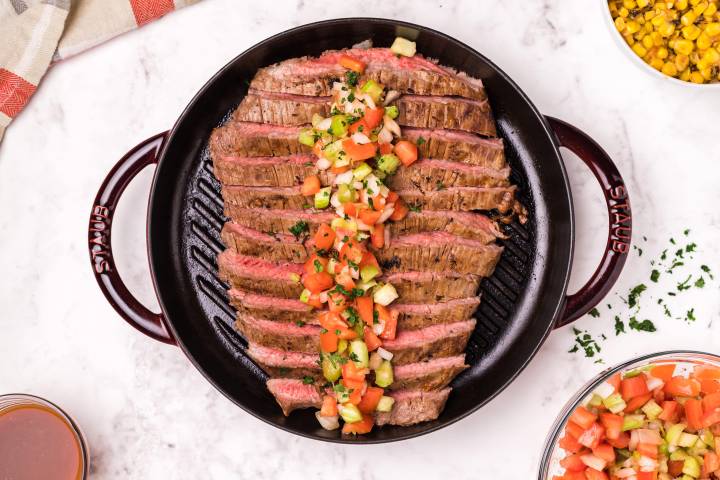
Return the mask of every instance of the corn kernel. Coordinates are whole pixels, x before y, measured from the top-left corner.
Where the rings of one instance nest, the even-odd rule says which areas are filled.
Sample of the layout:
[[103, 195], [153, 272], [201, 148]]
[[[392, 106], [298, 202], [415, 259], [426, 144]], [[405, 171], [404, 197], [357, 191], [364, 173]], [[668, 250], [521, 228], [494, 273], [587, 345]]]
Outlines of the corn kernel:
[[720, 35], [720, 23], [716, 22], [712, 22], [712, 23], [707, 24], [705, 28], [705, 32], [708, 36], [713, 37]]
[[639, 31], [641, 27], [640, 26], [636, 21], [631, 20], [626, 23], [626, 27], [628, 32], [632, 34], [633, 34]]
[[693, 25], [686, 26], [682, 28], [682, 33], [683, 37], [689, 40], [696, 40], [702, 31], [700, 28], [693, 24]]
[[708, 2], [704, 1], [695, 6], [693, 9], [693, 13], [697, 16], [698, 16], [702, 15], [705, 10], [708, 6]]
[[624, 7], [623, 7], [619, 9], [619, 14], [620, 16], [625, 18], [628, 17], [629, 13], [628, 9], [627, 9]]
[[638, 56], [643, 57], [646, 55], [647, 51], [641, 44], [637, 43], [632, 46], [633, 51], [638, 55]]
[[690, 4], [693, 6], [695, 6], [700, 3], [701, 0], [690, 0]]
[[707, 19], [711, 18], [718, 10], [717, 6], [715, 3], [711, 3], [705, 10], [702, 15]]
[[696, 41], [697, 48], [701, 50], [704, 50], [712, 46], [712, 41], [708, 35], [704, 32], [702, 32], [699, 36]]
[[686, 69], [679, 75], [680, 80], [686, 81], [690, 81], [691, 73], [689, 69], [690, 68]]
[[678, 70], [681, 71], [685, 70], [689, 66], [690, 60], [689, 62], [689, 57], [686, 55], [677, 55], [675, 58], [675, 64]]
[[678, 0], [675, 5], [675, 8], [679, 10], [685, 10], [688, 6], [688, 1], [686, 0]]
[[653, 40], [653, 45], [656, 46], [660, 46], [664, 44], [664, 41], [662, 35], [661, 35], [657, 32], [653, 32], [650, 34]]
[[674, 77], [678, 74], [676, 66], [672, 63], [670, 62], [666, 62], [662, 67], [661, 71], [666, 75], [673, 77]]
[[657, 59], [658, 58], [663, 59], [663, 60], [668, 58], [669, 54], [667, 48], [663, 47], [659, 47], [656, 52]]
[[689, 25], [693, 24], [696, 19], [696, 16], [693, 11], [688, 11], [688, 12], [683, 15], [682, 15], [680, 19], [682, 24], [686, 26]]
[[663, 60], [662, 60], [658, 58], [653, 58], [649, 63], [650, 66], [657, 70], [661, 70], [663, 68], [664, 64]]
[[709, 66], [720, 62], [720, 52], [713, 48], [710, 48], [703, 54], [702, 59]]
[[688, 40], [679, 39], [674, 42], [673, 48], [677, 52], [685, 55], [689, 55], [693, 51], [694, 47], [694, 43]]
[[649, 2], [649, 0], [637, 0], [637, 6], [641, 8], [648, 6]]
[[670, 37], [675, 31], [675, 25], [669, 22], [666, 22], [658, 28], [658, 32], [664, 37]]
[[708, 81], [712, 79], [713, 75], [712, 74], [712, 69], [710, 68], [704, 68], [700, 70], [699, 70], [704, 80]]
[[637, 5], [635, 1], [633, 0], [623, 0], [623, 6], [629, 10], [630, 10], [634, 9]]
[[624, 31], [626, 27], [625, 20], [621, 17], [617, 17], [614, 21], [614, 23], [616, 28], [619, 32], [623, 32]]
[[651, 21], [651, 22], [655, 27], [659, 27], [665, 23], [666, 19], [665, 20], [665, 15], [662, 13], [658, 13]]
[[704, 78], [700, 73], [700, 72], [695, 71], [697, 72], [692, 72], [690, 75], [690, 80], [692, 83], [696, 83], [700, 84], [705, 83], [705, 79]]

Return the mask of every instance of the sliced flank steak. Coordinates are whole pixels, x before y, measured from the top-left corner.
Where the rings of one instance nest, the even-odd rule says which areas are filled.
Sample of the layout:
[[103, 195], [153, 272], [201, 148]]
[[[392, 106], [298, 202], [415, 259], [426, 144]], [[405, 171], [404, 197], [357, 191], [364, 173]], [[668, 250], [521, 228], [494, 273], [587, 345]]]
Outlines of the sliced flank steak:
[[302, 380], [278, 378], [268, 380], [266, 383], [268, 389], [275, 398], [286, 417], [294, 410], [321, 406], [322, 398], [319, 390], [317, 386], [312, 384], [305, 384]]
[[235, 326], [248, 342], [253, 342], [266, 347], [295, 352], [319, 352], [319, 339], [321, 327], [314, 325], [301, 325], [287, 322], [255, 318], [248, 315], [239, 314]]
[[502, 254], [503, 248], [495, 244], [486, 244], [479, 241], [464, 238], [444, 232], [432, 232], [415, 234], [397, 237], [391, 240], [390, 245], [380, 249], [372, 249], [384, 272], [403, 271], [430, 271], [437, 272], [450, 270], [466, 274], [471, 274], [487, 277], [492, 274]]
[[463, 274], [453, 271], [430, 272], [418, 271], [392, 273], [383, 277], [384, 280], [392, 284], [396, 289], [402, 302], [407, 304], [441, 302], [475, 296], [478, 290], [481, 277], [471, 274]]
[[506, 187], [510, 185], [509, 177], [511, 168], [494, 169], [482, 166], [478, 166], [445, 160], [421, 159], [410, 166], [399, 169], [397, 173], [386, 179], [387, 186], [394, 190], [402, 190], [415, 188], [426, 191], [436, 189], [439, 184], [448, 187]]
[[[421, 304], [411, 304], [399, 303], [392, 306], [392, 310], [399, 312], [398, 323], [399, 330], [414, 330], [423, 328], [430, 325], [445, 323], [453, 323], [466, 320], [472, 317], [480, 303], [480, 296], [449, 300], [444, 302]], [[405, 301], [401, 296], [399, 301]]]
[[[460, 130], [492, 137], [496, 135], [495, 123], [488, 102], [456, 97], [408, 95], [403, 95], [393, 103], [398, 109], [399, 114], [396, 121], [399, 125], [422, 128]], [[331, 115], [332, 98], [265, 92], [251, 89], [233, 114], [234, 121], [294, 126], [306, 125], [311, 123], [313, 115], [327, 117]]]
[[465, 321], [447, 324], [438, 324], [417, 330], [409, 330], [399, 331], [394, 340], [387, 340], [383, 341], [383, 347], [394, 354], [393, 365], [400, 365], [414, 363], [428, 359], [459, 355], [464, 351], [470, 336], [475, 327], [476, 321], [472, 319]]
[[388, 425], [408, 426], [427, 421], [431, 421], [437, 419], [444, 407], [452, 388], [443, 388], [445, 389], [432, 391], [410, 390], [400, 390], [396, 392], [389, 393], [395, 400], [395, 404], [391, 412], [376, 414], [375, 420], [377, 426]]
[[252, 293], [264, 294], [284, 298], [297, 298], [304, 288], [298, 279], [304, 270], [302, 264], [281, 262], [271, 262], [260, 258], [241, 255], [235, 251], [228, 249], [218, 255], [219, 277], [232, 287]]
[[[289, 187], [302, 184], [304, 178], [310, 175], [315, 175], [319, 172], [315, 167], [316, 157], [312, 155], [301, 154], [297, 155], [275, 157], [269, 156], [252, 157], [234, 156], [220, 156], [213, 159], [214, 173], [220, 182], [227, 185], [278, 187]], [[323, 183], [327, 184], [327, 178], [325, 178]]]
[[[395, 192], [409, 204], [421, 209], [470, 211], [475, 210], [497, 210], [504, 213], [512, 209], [514, 204], [516, 187], [453, 187], [447, 188], [443, 185], [438, 183], [435, 191], [427, 192], [417, 189], [399, 190]], [[226, 207], [231, 206], [245, 208], [290, 209], [299, 210], [309, 208], [312, 202], [311, 197], [305, 197], [300, 192], [300, 187], [257, 187], [233, 185], [226, 185], [221, 188]]]
[[254, 318], [270, 320], [282, 322], [294, 322], [300, 325], [306, 324], [313, 325], [318, 323], [317, 317], [317, 313], [312, 311], [312, 307], [309, 306], [295, 298], [282, 298], [251, 293], [233, 288], [228, 291], [229, 300], [234, 308], [238, 311], [238, 315], [243, 315], [250, 316]]
[[487, 99], [481, 80], [470, 77], [464, 73], [439, 65], [434, 61], [417, 54], [412, 57], [399, 57], [387, 48], [372, 48], [368, 49], [353, 49], [338, 51], [326, 51], [318, 57], [303, 57], [286, 60], [258, 70], [249, 87], [261, 91], [314, 96], [331, 96], [333, 82], [344, 78], [347, 70], [338, 64], [339, 58], [345, 54], [359, 59], [367, 65], [363, 77], [375, 80], [401, 93], [409, 93], [423, 95], [459, 96], [483, 101]]
[[503, 141], [497, 138], [483, 138], [466, 132], [458, 131], [406, 127], [402, 129], [402, 137], [411, 140], [418, 145], [419, 157], [465, 163], [499, 170], [506, 166]]
[[[499, 228], [496, 222], [484, 215], [472, 212], [421, 210], [417, 212], [410, 212], [403, 220], [390, 222], [388, 226], [393, 236], [432, 231], [442, 231], [488, 243], [492, 242], [499, 238], [506, 238]], [[314, 235], [321, 223], [329, 223], [337, 216], [333, 211], [312, 209], [302, 210], [268, 209], [260, 208], [248, 208], [226, 205], [225, 214], [240, 226], [271, 234], [287, 234], [301, 222], [307, 223], [307, 235]]]
[[312, 239], [304, 237], [299, 238], [286, 233], [269, 234], [231, 222], [226, 222], [221, 232], [223, 243], [230, 249], [242, 255], [253, 256], [276, 262], [305, 262], [314, 251]]
[[[468, 367], [465, 363], [465, 355], [461, 354], [456, 356], [438, 358], [405, 365], [399, 365], [394, 368], [394, 382], [388, 389], [393, 390], [407, 389], [432, 390], [446, 387], [456, 376]], [[273, 378], [301, 378], [310, 377], [317, 381], [323, 381], [322, 371], [320, 366], [318, 353], [306, 353], [287, 351], [275, 348], [266, 347], [251, 341], [246, 352], [265, 372]]]

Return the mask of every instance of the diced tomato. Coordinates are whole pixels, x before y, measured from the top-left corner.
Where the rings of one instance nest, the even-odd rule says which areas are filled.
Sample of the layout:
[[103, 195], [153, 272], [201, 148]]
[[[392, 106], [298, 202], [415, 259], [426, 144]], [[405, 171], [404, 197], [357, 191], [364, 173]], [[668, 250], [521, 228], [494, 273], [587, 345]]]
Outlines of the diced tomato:
[[316, 272], [309, 274], [303, 275], [303, 285], [312, 293], [319, 293], [332, 287], [334, 284], [333, 278], [327, 272], [323, 271], [324, 272]]
[[395, 145], [394, 149], [395, 153], [403, 164], [404, 166], [408, 166], [417, 161], [418, 157], [418, 151], [417, 146], [413, 143], [409, 141], [405, 140], [399, 140]]
[[359, 132], [369, 136], [369, 133], [372, 129], [366, 122], [363, 117], [357, 121], [350, 124], [348, 128], [350, 133], [354, 133]]
[[386, 198], [379, 194], [373, 197], [372, 196], [372, 201], [373, 207], [375, 210], [382, 211], [384, 208], [387, 202], [386, 203]]
[[662, 380], [665, 382], [669, 381], [672, 377], [675, 369], [675, 363], [669, 364], [660, 364], [653, 366], [649, 372], [650, 375], [654, 377]]
[[312, 149], [313, 154], [318, 157], [321, 157], [323, 151], [324, 143], [322, 140], [318, 140], [314, 145]]
[[364, 327], [364, 339], [368, 349], [368, 351], [373, 351], [382, 346], [382, 341], [378, 338], [370, 327]]
[[345, 214], [351, 217], [356, 218], [362, 210], [368, 208], [366, 204], [360, 203], [354, 203], [348, 202], [343, 204], [343, 210]]
[[350, 170], [351, 167], [349, 165], [341, 166], [337, 166], [333, 164], [330, 169], [330, 173], [331, 172], [335, 174], [339, 174], [344, 173]]
[[350, 159], [355, 162], [372, 158], [374, 157], [377, 150], [377, 146], [375, 143], [359, 144], [355, 143], [352, 139], [346, 139], [342, 141], [343, 149]]
[[626, 402], [630, 399], [648, 394], [649, 390], [647, 386], [646, 380], [644, 375], [641, 374], [634, 377], [623, 379], [620, 387], [621, 395]]
[[392, 153], [393, 149], [393, 145], [390, 143], [383, 143], [379, 144], [379, 151], [382, 155], [387, 154]]
[[568, 471], [574, 472], [579, 471], [585, 471], [586, 466], [579, 457], [588, 453], [586, 449], [575, 454], [568, 455], [560, 461], [560, 465]]
[[586, 430], [592, 426], [597, 418], [597, 416], [582, 406], [579, 406], [573, 413], [570, 417], [570, 421], [571, 421], [578, 425], [585, 430]]
[[[382, 121], [384, 114], [384, 107], [378, 107], [373, 109], [371, 108], [366, 108], [364, 113], [363, 119], [370, 129], [373, 129], [379, 125]], [[368, 133], [365, 134], [368, 135]]]
[[658, 418], [665, 421], [672, 421], [675, 417], [678, 410], [678, 402], [674, 401], [666, 401], [662, 403], [663, 410]]
[[561, 477], [557, 477], [561, 480], [587, 480], [585, 476], [584, 470], [582, 471], [568, 471]]
[[369, 386], [363, 396], [361, 401], [358, 405], [358, 409], [363, 413], [370, 414], [374, 412], [384, 392], [383, 388]]
[[340, 257], [344, 260], [349, 260], [355, 263], [359, 263], [362, 261], [364, 252], [360, 245], [353, 240], [351, 240], [344, 244], [340, 251]]
[[334, 312], [321, 312], [318, 317], [320, 325], [327, 330], [333, 331], [337, 329], [344, 329], [349, 328], [347, 324], [338, 313]]
[[352, 340], [358, 337], [358, 335], [354, 330], [347, 328], [343, 329], [337, 329], [339, 330], [338, 337], [340, 339], [348, 340]]
[[702, 427], [711, 427], [716, 424], [720, 423], [720, 407], [710, 411], [705, 412], [702, 419]]
[[373, 298], [369, 296], [362, 296], [356, 298], [356, 307], [360, 317], [367, 325], [372, 326], [373, 324]]
[[319, 294], [317, 294], [311, 293], [306, 303], [308, 305], [315, 308], [320, 308], [323, 306], [323, 302], [320, 299], [320, 298]]
[[720, 393], [712, 393], [706, 395], [702, 400], [703, 411], [707, 412], [713, 410], [720, 407]]
[[585, 476], [587, 480], [609, 480], [609, 479], [606, 473], [590, 468], [588, 468], [585, 472]]
[[652, 399], [652, 393], [647, 393], [647, 394], [635, 397], [629, 400], [625, 409], [624, 412], [629, 413], [633, 412], [640, 408]]
[[320, 334], [320, 344], [322, 352], [329, 353], [336, 352], [338, 347], [338, 337], [334, 330], [333, 332], [329, 330]]
[[597, 423], [593, 423], [578, 439], [579, 443], [584, 446], [591, 449], [596, 448], [604, 437], [604, 429], [601, 425]]
[[598, 457], [610, 463], [615, 461], [615, 452], [612, 446], [606, 443], [602, 443], [592, 450], [593, 454]]
[[693, 430], [697, 430], [703, 427], [703, 414], [702, 401], [691, 398], [684, 403], [685, 414], [687, 418], [687, 423], [689, 428]]
[[339, 60], [339, 64], [343, 67], [361, 74], [363, 73], [367, 65], [362, 61], [347, 54], [343, 54]]
[[360, 220], [367, 225], [375, 225], [379, 219], [383, 212], [368, 209], [360, 210], [359, 217]]
[[409, 209], [406, 203], [401, 199], [395, 200], [394, 210], [389, 219], [393, 221], [398, 221], [403, 219], [409, 213]]
[[684, 473], [682, 472], [684, 465], [684, 460], [669, 460], [668, 463], [668, 472], [673, 478], [681, 476]]
[[639, 443], [636, 447], [636, 451], [641, 455], [651, 458], [656, 459], [658, 458], [658, 446], [645, 443]]
[[344, 311], [347, 307], [347, 298], [342, 294], [338, 292], [333, 291], [333, 292], [328, 293], [328, 307], [331, 312], [335, 312], [339, 313]]
[[573, 453], [579, 452], [582, 448], [582, 445], [574, 438], [569, 435], [564, 435], [559, 441], [558, 445], [566, 451]]
[[720, 458], [716, 453], [712, 452], [707, 452], [704, 457], [704, 463], [703, 467], [704, 475], [702, 476], [707, 476], [712, 473], [720, 470]]
[[657, 480], [658, 474], [659, 473], [655, 471], [651, 472], [647, 472], [641, 471], [636, 475], [636, 480]]
[[304, 196], [308, 196], [313, 195], [320, 190], [320, 181], [319, 177], [315, 175], [312, 175], [305, 178], [303, 184], [301, 188], [301, 194]]
[[315, 247], [319, 249], [327, 249], [331, 248], [335, 240], [336, 235], [334, 230], [327, 224], [321, 224], [316, 233], [314, 237]]
[[720, 392], [720, 384], [717, 380], [711, 379], [701, 379], [700, 382], [701, 388], [701, 392], [707, 394], [717, 393]]
[[[305, 262], [304, 267], [306, 273], [311, 274], [316, 273], [318, 269], [322, 269], [320, 270], [323, 271], [327, 268], [328, 260], [327, 258], [321, 257], [316, 254], [312, 254], [309, 259]], [[318, 264], [315, 263], [318, 262]]]
[[[385, 228], [384, 224], [378, 224], [374, 226], [371, 235], [371, 245], [375, 248], [379, 249], [384, 247], [385, 241]], [[376, 213], [381, 213], [380, 211]]]
[[615, 448], [621, 449], [626, 448], [629, 446], [630, 439], [630, 435], [626, 432], [621, 432], [617, 439], [613, 439], [607, 438], [607, 442]]
[[342, 432], [344, 434], [364, 434], [368, 433], [372, 430], [374, 423], [374, 417], [371, 415], [363, 415], [361, 421], [357, 422], [350, 423], [346, 423], [343, 425]]
[[[349, 397], [348, 402], [355, 405], [359, 404], [362, 398], [363, 391], [365, 390], [367, 383], [363, 380], [354, 380], [343, 378], [340, 383], [347, 389], [349, 393]], [[352, 362], [346, 362], [349, 363], [354, 363]]]
[[565, 432], [570, 435], [574, 438], [578, 438], [584, 431], [584, 429], [578, 425], [571, 421], [568, 421], [565, 428]]
[[700, 385], [698, 381], [694, 379], [688, 379], [681, 376], [673, 376], [666, 384], [664, 388], [666, 393], [676, 396], [694, 397], [699, 395], [700, 391]]
[[399, 198], [399, 196], [396, 192], [392, 191], [389, 191], [388, 196], [387, 194], [386, 199], [388, 203], [392, 203], [396, 202]]
[[349, 381], [362, 382], [365, 380], [366, 373], [366, 369], [360, 368], [352, 361], [348, 361], [342, 365], [342, 374], [343, 378]]
[[334, 416], [338, 414], [337, 402], [335, 398], [329, 395], [324, 396], [322, 406], [320, 412], [320, 416]]
[[708, 365], [696, 365], [693, 370], [693, 377], [698, 380], [708, 379], [711, 380], [720, 380], [720, 368]]
[[622, 431], [623, 420], [622, 416], [610, 413], [602, 413], [600, 416], [600, 420], [606, 431], [606, 435], [608, 439], [614, 440], [619, 438]]
[[378, 312], [378, 318], [381, 323], [385, 322], [383, 332], [378, 336], [382, 339], [387, 340], [393, 340], [396, 336], [398, 315], [399, 315], [397, 311], [391, 310], [381, 305], [377, 304], [376, 303], [375, 308]]

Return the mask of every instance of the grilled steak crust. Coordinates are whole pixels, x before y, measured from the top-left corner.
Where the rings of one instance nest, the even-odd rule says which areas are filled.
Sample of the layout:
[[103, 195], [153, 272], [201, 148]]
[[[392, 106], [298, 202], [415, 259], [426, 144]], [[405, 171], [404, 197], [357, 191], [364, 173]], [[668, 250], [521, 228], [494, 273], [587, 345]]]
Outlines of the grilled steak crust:
[[[295, 155], [283, 157], [244, 157], [222, 156], [213, 159], [214, 174], [222, 184], [233, 185], [267, 187], [288, 187], [300, 185], [306, 176], [319, 174], [314, 164], [318, 158], [311, 155]], [[322, 175], [324, 184], [328, 185], [328, 175]]]
[[436, 232], [429, 234], [416, 234], [392, 240], [390, 245], [380, 249], [371, 249], [378, 260], [384, 272], [411, 271], [428, 271], [437, 272], [451, 270], [466, 274], [472, 274], [486, 277], [492, 275], [502, 253], [503, 248], [495, 244], [484, 245], [479, 242], [467, 242], [456, 236], [442, 232]]
[[296, 299], [285, 299], [276, 297], [264, 296], [254, 294], [233, 288], [228, 291], [228, 295], [232, 306], [238, 311], [238, 315], [250, 316], [256, 318], [276, 321], [293, 322], [301, 324], [317, 324], [317, 314], [312, 312], [312, 308]]
[[245, 257], [232, 250], [226, 250], [218, 255], [218, 262], [220, 279], [227, 283], [233, 288], [253, 293], [275, 296], [283, 298], [298, 298], [303, 289], [302, 283], [291, 279], [295, 275], [301, 275], [303, 271], [302, 264], [273, 263], [255, 258]]
[[394, 190], [419, 189], [425, 191], [436, 190], [439, 184], [445, 187], [506, 187], [510, 185], [509, 179], [510, 167], [505, 167], [498, 170], [480, 166], [472, 166], [444, 160], [423, 159], [416, 162], [409, 167], [402, 168], [387, 179], [387, 186]]
[[293, 410], [321, 406], [322, 400], [319, 390], [314, 384], [305, 384], [302, 380], [288, 379], [271, 379], [266, 382], [267, 387], [280, 406], [285, 416], [287, 417]]
[[444, 407], [450, 392], [452, 388], [444, 388], [444, 389], [427, 392], [416, 390], [403, 390], [389, 393], [395, 400], [395, 404], [391, 412], [385, 413], [377, 413], [375, 419], [376, 425], [391, 425], [408, 426], [423, 422], [437, 419]]
[[319, 356], [317, 353], [311, 354], [287, 351], [274, 348], [267, 347], [254, 342], [250, 341], [246, 352], [268, 375], [274, 378], [299, 378], [310, 377], [314, 379], [322, 381], [323, 377], [321, 369], [318, 363]]
[[[487, 101], [477, 101], [454, 97], [403, 95], [394, 104], [398, 107], [399, 115], [396, 121], [399, 125], [423, 128], [461, 130], [492, 137], [496, 136], [495, 123]], [[235, 121], [297, 126], [310, 124], [314, 113], [325, 117], [330, 116], [332, 97], [315, 97], [274, 93], [250, 90], [232, 116]]]
[[396, 288], [402, 303], [407, 304], [441, 302], [474, 296], [478, 290], [481, 277], [475, 275], [465, 274], [449, 271], [443, 272], [399, 272], [388, 275], [383, 278]]
[[449, 385], [456, 376], [469, 367], [464, 362], [464, 355], [458, 355], [460, 356], [435, 359], [415, 364], [400, 365], [394, 369], [394, 381], [389, 388], [391, 390], [398, 390], [409, 389], [427, 391], [441, 389]]
[[451, 161], [486, 167], [494, 169], [503, 169], [506, 165], [503, 141], [497, 138], [486, 139], [466, 132], [446, 130], [438, 130], [406, 127], [402, 129], [403, 137], [411, 140], [418, 145], [419, 157]]
[[480, 303], [480, 297], [469, 297], [466, 298], [450, 300], [446, 302], [442, 302], [426, 304], [398, 304], [393, 307], [394, 310], [399, 312], [398, 321], [398, 328], [401, 330], [412, 330], [421, 329], [430, 325], [445, 323], [448, 324], [468, 320], [473, 315]]
[[325, 52], [317, 58], [307, 57], [289, 59], [261, 69], [257, 73], [250, 84], [250, 88], [264, 91], [313, 96], [331, 96], [333, 82], [344, 77], [346, 70], [337, 63], [341, 55], [347, 54], [359, 59], [368, 65], [362, 77], [372, 79], [402, 93], [413, 93], [421, 95], [447, 95], [460, 96], [480, 100], [486, 100], [486, 94], [479, 79], [475, 79], [446, 67], [439, 66], [435, 61], [426, 59], [418, 54], [410, 58], [399, 58], [386, 48], [372, 48]]
[[230, 121], [212, 131], [209, 144], [212, 158], [218, 158], [222, 156], [254, 157], [267, 156], [286, 156], [298, 154], [306, 154], [311, 151], [310, 147], [300, 144], [298, 140], [299, 128], [244, 122]]
[[256, 318], [241, 314], [237, 317], [235, 327], [249, 341], [267, 347], [294, 352], [319, 352], [319, 343], [320, 327], [316, 325], [297, 325], [290, 323]]
[[[425, 209], [469, 211], [476, 210], [491, 210], [496, 209], [503, 213], [510, 211], [514, 204], [516, 186], [495, 188], [473, 187], [458, 187], [446, 188], [442, 185], [437, 185], [442, 189], [431, 192], [424, 192], [418, 189], [410, 190], [401, 190], [396, 192], [409, 204]], [[231, 207], [279, 209], [292, 209], [299, 210], [308, 207], [312, 203], [310, 197], [301, 196], [300, 187], [261, 187], [231, 186], [222, 186], [222, 192], [227, 211], [232, 212]]]
[[283, 234], [270, 235], [228, 221], [223, 227], [221, 234], [222, 241], [228, 248], [242, 255], [253, 256], [276, 262], [305, 262], [313, 252], [312, 241], [308, 240], [297, 239], [291, 235]]
[[477, 322], [473, 319], [457, 323], [433, 325], [419, 330], [399, 331], [394, 340], [387, 340], [383, 341], [383, 347], [393, 353], [393, 365], [400, 365], [414, 363], [433, 358], [447, 357], [458, 355], [464, 351], [470, 336]]

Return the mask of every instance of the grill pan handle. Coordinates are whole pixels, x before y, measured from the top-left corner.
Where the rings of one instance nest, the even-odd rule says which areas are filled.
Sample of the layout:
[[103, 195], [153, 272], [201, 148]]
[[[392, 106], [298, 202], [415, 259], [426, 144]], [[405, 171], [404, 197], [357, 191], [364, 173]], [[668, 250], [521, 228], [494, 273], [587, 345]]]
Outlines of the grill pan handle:
[[163, 315], [152, 312], [138, 301], [127, 288], [123, 282], [116, 268], [112, 252], [111, 241], [112, 222], [115, 211], [121, 196], [132, 179], [147, 166], [158, 163], [158, 155], [168, 133], [164, 132], [142, 142], [124, 156], [113, 168], [104, 180], [95, 199], [89, 220], [88, 245], [94, 275], [103, 294], [116, 311], [131, 325], [143, 333], [159, 341], [170, 344], [177, 344], [165, 326]]
[[607, 295], [615, 283], [622, 270], [630, 250], [632, 219], [629, 197], [625, 183], [616, 166], [606, 152], [589, 136], [577, 128], [565, 122], [552, 117], [545, 117], [555, 134], [560, 146], [567, 148], [584, 161], [601, 185], [608, 209], [609, 227], [607, 243], [601, 262], [587, 283], [580, 288], [575, 294], [567, 296], [563, 313], [556, 324], [556, 328], [566, 325], [590, 311]]

